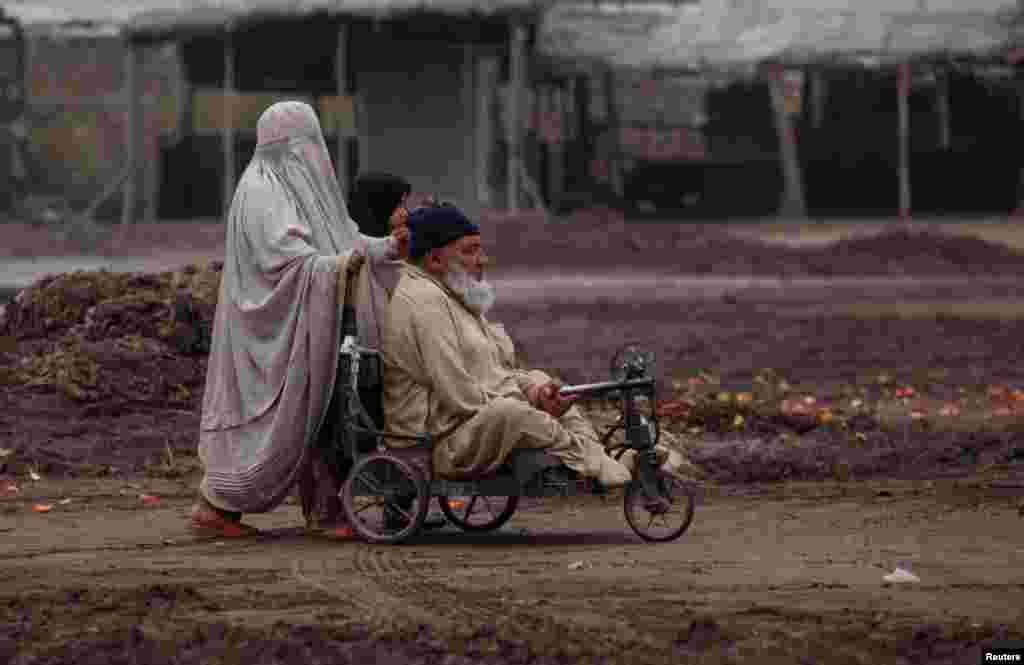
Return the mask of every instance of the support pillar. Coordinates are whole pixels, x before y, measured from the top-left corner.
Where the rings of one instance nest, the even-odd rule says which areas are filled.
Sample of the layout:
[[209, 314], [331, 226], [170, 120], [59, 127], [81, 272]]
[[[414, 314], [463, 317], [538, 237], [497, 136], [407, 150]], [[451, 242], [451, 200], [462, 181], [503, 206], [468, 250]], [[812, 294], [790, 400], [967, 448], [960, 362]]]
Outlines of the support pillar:
[[[348, 68], [348, 42], [349, 28], [348, 24], [343, 22], [339, 25], [337, 47], [335, 57], [336, 94], [339, 99], [349, 94]], [[348, 171], [348, 136], [339, 123], [336, 123], [336, 149], [335, 170], [339, 185], [347, 201], [350, 194], [350, 175]]]
[[899, 218], [904, 221], [909, 220], [911, 213], [911, 191], [909, 167], [910, 150], [909, 139], [909, 106], [908, 102], [911, 84], [911, 72], [910, 65], [902, 62], [897, 69], [898, 118], [899, 156]]
[[772, 65], [767, 68], [768, 80], [773, 115], [778, 136], [784, 183], [784, 189], [778, 215], [790, 219], [805, 219], [807, 215], [802, 176], [797, 147], [796, 133], [785, 107], [784, 90], [784, 68], [780, 65]]
[[121, 224], [125, 226], [136, 222], [139, 208], [139, 197], [143, 189], [144, 149], [144, 139], [141, 71], [140, 54], [137, 46], [128, 40], [126, 44], [125, 65], [125, 85], [124, 94], [126, 110], [125, 139], [127, 176], [123, 188], [123, 199]]
[[491, 158], [494, 145], [494, 133], [495, 121], [493, 113], [494, 97], [499, 76], [500, 64], [496, 57], [481, 57], [476, 63], [476, 99], [475, 108], [476, 112], [475, 129], [475, 167], [477, 199], [483, 207], [494, 207], [490, 182], [492, 167]]
[[593, 178], [592, 171], [592, 163], [595, 157], [594, 133], [590, 114], [591, 98], [589, 83], [589, 77], [582, 75], [573, 77], [571, 86], [574, 108], [574, 116], [576, 123], [572, 133], [575, 147], [573, 158], [573, 170], [574, 192], [579, 193], [588, 188]]
[[622, 129], [618, 112], [616, 78], [614, 70], [609, 67], [604, 70], [603, 81], [604, 94], [606, 105], [606, 112], [607, 124], [612, 135], [611, 152], [608, 156], [609, 178], [612, 189], [620, 200], [624, 195]]
[[565, 98], [564, 89], [560, 87], [549, 88], [547, 98], [549, 105], [546, 111], [555, 115], [558, 119], [558, 137], [552, 137], [552, 141], [548, 146], [550, 159], [548, 177], [549, 205], [557, 209], [557, 203], [562, 199], [564, 183], [564, 171], [565, 121], [566, 117], [564, 100]]
[[353, 91], [353, 101], [355, 112], [357, 159], [357, 173], [365, 171], [369, 169], [370, 160], [369, 129], [367, 102], [363, 92], [359, 90]]
[[[151, 224], [157, 222], [161, 179], [161, 160], [162, 128], [159, 122], [147, 126], [146, 118], [158, 115], [160, 100], [159, 96], [143, 96], [143, 110], [142, 123], [144, 136], [143, 141], [144, 150], [152, 148], [153, 154], [145, 153], [143, 181], [144, 181], [143, 206], [145, 222]], [[145, 135], [151, 126], [153, 133], [150, 137]]]
[[823, 126], [824, 122], [825, 108], [827, 97], [827, 80], [823, 72], [819, 68], [814, 68], [807, 71], [810, 77], [811, 89], [811, 125], [813, 129], [820, 130]]
[[520, 208], [520, 200], [522, 165], [522, 114], [526, 64], [525, 57], [526, 29], [518, 19], [512, 26], [509, 47], [510, 70], [509, 91], [506, 110], [507, 118], [506, 129], [508, 149], [507, 160], [507, 198], [506, 207], [512, 212], [518, 212]]
[[949, 82], [947, 74], [943, 69], [936, 71], [936, 82], [937, 108], [939, 124], [939, 138], [940, 146], [944, 149], [949, 149], [951, 145], [951, 125], [949, 95]]
[[[475, 109], [476, 96], [475, 91], [475, 60], [476, 56], [473, 42], [467, 41], [462, 44], [462, 64], [460, 73], [461, 91], [462, 118], [459, 119], [463, 126], [474, 127], [477, 115]], [[481, 202], [475, 195], [477, 184], [475, 143], [477, 139], [476, 131], [465, 133], [464, 138], [465, 154], [472, 155], [472, 168], [464, 171], [464, 179], [462, 190], [468, 196], [472, 196], [473, 201], [463, 201], [462, 205], [471, 210], [473, 215], [479, 216]]]
[[[1016, 222], [1024, 221], [1024, 168], [1018, 167], [1018, 182], [1016, 194], [1017, 198], [1017, 206], [1010, 214], [1010, 218]], [[1019, 120], [1024, 120], [1024, 82], [1019, 75], [1014, 78], [1014, 85], [1017, 97], [1017, 107]], [[1016, 67], [1024, 58], [1024, 49], [1014, 49], [1008, 54], [1007, 59], [1008, 64]], [[1024, 9], [1024, 0], [1019, 0], [1018, 4]]]
[[235, 99], [233, 35], [233, 28], [230, 24], [226, 26], [223, 49], [224, 85], [224, 97], [222, 127], [223, 179], [223, 214], [226, 221], [234, 193], [235, 181], [235, 155], [234, 132]]

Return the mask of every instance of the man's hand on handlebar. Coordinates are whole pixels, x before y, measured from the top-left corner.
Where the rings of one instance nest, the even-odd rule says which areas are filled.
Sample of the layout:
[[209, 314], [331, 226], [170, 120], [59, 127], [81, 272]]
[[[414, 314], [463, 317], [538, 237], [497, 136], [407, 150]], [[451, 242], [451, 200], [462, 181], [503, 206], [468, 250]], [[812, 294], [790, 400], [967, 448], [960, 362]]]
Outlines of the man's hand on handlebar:
[[532, 386], [527, 392], [527, 398], [532, 405], [544, 411], [553, 417], [557, 418], [563, 415], [579, 399], [578, 395], [563, 397], [559, 395], [558, 391], [562, 384], [557, 381], [552, 381], [546, 384]]

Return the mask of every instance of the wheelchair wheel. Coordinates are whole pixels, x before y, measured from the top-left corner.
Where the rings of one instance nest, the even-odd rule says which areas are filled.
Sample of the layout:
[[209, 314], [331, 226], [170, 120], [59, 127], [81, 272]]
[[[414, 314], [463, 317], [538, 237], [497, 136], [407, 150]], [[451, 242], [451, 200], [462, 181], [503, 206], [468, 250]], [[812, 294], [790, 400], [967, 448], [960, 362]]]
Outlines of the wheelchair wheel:
[[652, 542], [668, 542], [681, 536], [689, 527], [693, 518], [695, 506], [695, 493], [690, 485], [672, 475], [659, 471], [657, 475], [657, 482], [660, 496], [668, 500], [668, 511], [652, 510], [639, 481], [634, 479], [627, 487], [624, 496], [624, 508], [626, 520], [634, 531], [644, 540]]
[[370, 455], [359, 460], [351, 470], [341, 490], [341, 501], [344, 512], [354, 531], [369, 542], [385, 544], [396, 544], [417, 533], [422, 527], [428, 510], [430, 497], [427, 484], [421, 473], [406, 461], [385, 453]]
[[508, 521], [516, 510], [519, 500], [519, 496], [490, 496], [474, 495], [467, 500], [457, 499], [465, 505], [458, 505], [453, 498], [445, 496], [437, 497], [439, 506], [448, 520], [464, 531], [471, 532], [485, 532], [498, 529]]

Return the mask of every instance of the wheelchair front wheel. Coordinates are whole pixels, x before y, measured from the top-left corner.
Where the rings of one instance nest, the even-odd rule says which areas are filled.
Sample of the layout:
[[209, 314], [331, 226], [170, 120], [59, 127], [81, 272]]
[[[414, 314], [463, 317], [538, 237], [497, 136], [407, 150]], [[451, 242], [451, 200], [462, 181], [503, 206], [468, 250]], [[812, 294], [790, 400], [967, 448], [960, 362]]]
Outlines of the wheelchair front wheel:
[[624, 508], [626, 520], [634, 531], [643, 539], [650, 542], [668, 542], [681, 536], [691, 524], [694, 514], [696, 498], [692, 486], [676, 477], [659, 470], [656, 479], [659, 496], [668, 500], [668, 511], [652, 510], [641, 484], [638, 480], [633, 480], [627, 485], [624, 497]]
[[[519, 495], [505, 496], [492, 496], [474, 495], [466, 499], [455, 499], [451, 497], [441, 496], [437, 497], [439, 506], [447, 519], [463, 531], [472, 532], [485, 532], [499, 529], [510, 519], [517, 507], [519, 500]], [[462, 502], [461, 506], [455, 501]]]
[[341, 491], [341, 503], [345, 514], [354, 531], [369, 542], [384, 544], [396, 544], [419, 532], [422, 527], [428, 511], [430, 496], [427, 482], [416, 468], [406, 461], [390, 454], [370, 454], [359, 460], [350, 471]]

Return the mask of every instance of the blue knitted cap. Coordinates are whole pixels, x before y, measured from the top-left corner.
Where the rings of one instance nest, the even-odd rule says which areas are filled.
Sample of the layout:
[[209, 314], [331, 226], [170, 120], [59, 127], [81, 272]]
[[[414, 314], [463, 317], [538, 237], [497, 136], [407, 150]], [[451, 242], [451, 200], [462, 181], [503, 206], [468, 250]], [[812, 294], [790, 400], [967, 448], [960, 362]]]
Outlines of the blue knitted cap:
[[407, 222], [410, 233], [409, 253], [411, 258], [418, 259], [432, 249], [442, 247], [464, 236], [481, 234], [479, 226], [470, 220], [456, 207], [449, 205], [418, 208], [410, 213]]

